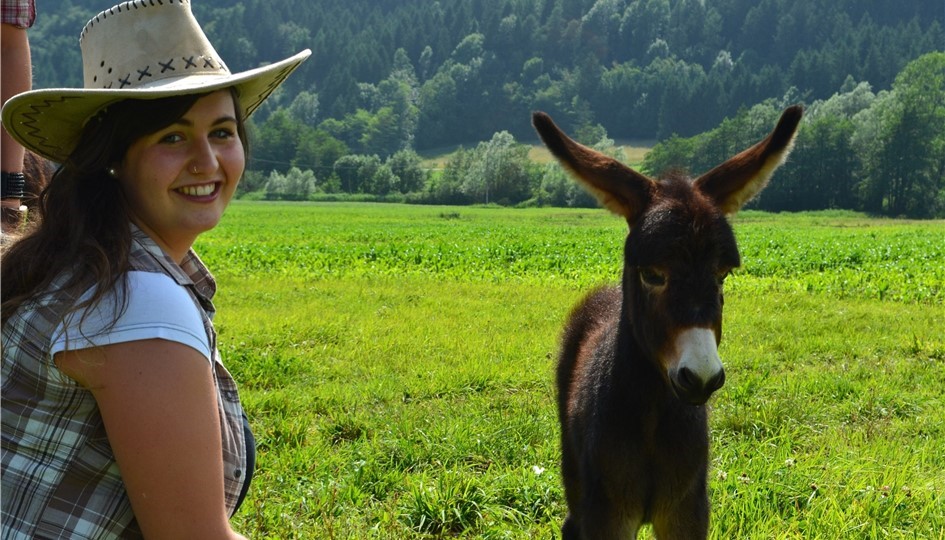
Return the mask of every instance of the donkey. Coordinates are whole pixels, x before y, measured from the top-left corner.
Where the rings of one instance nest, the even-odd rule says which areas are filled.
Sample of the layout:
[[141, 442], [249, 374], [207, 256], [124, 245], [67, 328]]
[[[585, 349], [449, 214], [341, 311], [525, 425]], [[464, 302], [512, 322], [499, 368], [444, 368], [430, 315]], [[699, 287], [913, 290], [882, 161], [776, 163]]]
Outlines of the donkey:
[[659, 539], [705, 539], [708, 533], [709, 505], [707, 492], [708, 440], [706, 400], [724, 384], [725, 375], [717, 350], [721, 337], [724, 278], [741, 262], [734, 235], [727, 219], [759, 192], [789, 153], [804, 109], [796, 105], [785, 110], [774, 130], [765, 139], [694, 180], [675, 174], [656, 181], [567, 137], [542, 111], [533, 113], [533, 125], [552, 154], [609, 210], [625, 218], [630, 228], [624, 247], [622, 286], [603, 288], [589, 294], [572, 312], [564, 330], [557, 370], [558, 403], [562, 450], [562, 475], [569, 512], [562, 526], [563, 540], [599, 540], [636, 538], [640, 526], [648, 522]]

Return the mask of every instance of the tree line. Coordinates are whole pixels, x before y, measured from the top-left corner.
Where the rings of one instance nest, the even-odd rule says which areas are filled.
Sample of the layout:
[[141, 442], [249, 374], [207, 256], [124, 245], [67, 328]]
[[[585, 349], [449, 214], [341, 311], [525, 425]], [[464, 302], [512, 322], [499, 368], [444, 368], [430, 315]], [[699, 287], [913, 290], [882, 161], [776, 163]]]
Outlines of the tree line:
[[[809, 104], [788, 163], [751, 207], [772, 211], [847, 209], [882, 215], [921, 218], [945, 216], [945, 52], [927, 54], [905, 66], [890, 90], [874, 92], [869, 83], [848, 79], [832, 97]], [[284, 174], [274, 170], [267, 176], [249, 173], [241, 189], [261, 198], [298, 200], [339, 198], [342, 193], [365, 199], [444, 204], [482, 204], [590, 207], [597, 203], [571, 180], [557, 163], [538, 164], [529, 157], [529, 145], [520, 143], [506, 130], [468, 150], [460, 148], [435, 172], [425, 168], [421, 157], [413, 150], [402, 150], [383, 160], [376, 155], [347, 154], [340, 157], [319, 176], [312, 171], [293, 168]], [[778, 99], [770, 99], [740, 111], [708, 132], [689, 138], [674, 136], [656, 145], [645, 157], [641, 169], [654, 177], [671, 170], [684, 170], [697, 176], [765, 137], [775, 124], [783, 108], [797, 101], [793, 91]], [[593, 146], [625, 161], [625, 157], [604, 133]]]

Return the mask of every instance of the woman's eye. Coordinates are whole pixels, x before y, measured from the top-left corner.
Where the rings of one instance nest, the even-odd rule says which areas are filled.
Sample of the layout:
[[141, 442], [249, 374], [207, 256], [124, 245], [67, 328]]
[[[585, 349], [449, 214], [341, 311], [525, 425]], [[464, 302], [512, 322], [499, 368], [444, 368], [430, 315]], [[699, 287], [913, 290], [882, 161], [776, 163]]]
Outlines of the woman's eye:
[[180, 134], [172, 133], [162, 136], [160, 140], [161, 143], [170, 144], [177, 143], [175, 142], [179, 142], [184, 139]]
[[651, 268], [641, 268], [640, 271], [641, 280], [647, 285], [653, 287], [661, 287], [666, 285], [667, 279], [665, 274], [658, 270]]
[[235, 136], [235, 132], [233, 130], [224, 128], [213, 131], [213, 135], [218, 138], [225, 139]]

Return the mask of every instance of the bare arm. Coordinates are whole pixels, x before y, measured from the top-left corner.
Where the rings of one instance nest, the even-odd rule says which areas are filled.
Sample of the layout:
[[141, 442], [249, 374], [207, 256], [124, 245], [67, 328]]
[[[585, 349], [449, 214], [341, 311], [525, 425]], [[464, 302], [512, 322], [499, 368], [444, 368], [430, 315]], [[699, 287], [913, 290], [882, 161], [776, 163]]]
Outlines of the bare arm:
[[200, 353], [183, 344], [157, 339], [150, 339], [56, 354], [57, 363], [62, 370], [92, 392], [97, 402], [138, 523], [146, 538], [188, 538], [231, 539], [242, 538], [230, 529], [225, 507], [222, 446], [217, 406], [210, 363]]

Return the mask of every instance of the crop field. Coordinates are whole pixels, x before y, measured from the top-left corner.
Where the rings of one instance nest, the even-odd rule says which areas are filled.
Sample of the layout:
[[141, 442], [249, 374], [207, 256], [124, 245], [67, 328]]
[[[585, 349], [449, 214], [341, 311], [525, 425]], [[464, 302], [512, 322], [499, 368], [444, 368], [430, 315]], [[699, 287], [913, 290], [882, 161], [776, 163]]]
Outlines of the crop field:
[[[625, 158], [625, 162], [634, 166], [638, 166], [642, 163], [645, 156], [652, 148], [656, 142], [650, 141], [618, 141], [612, 150], [621, 150]], [[432, 169], [442, 169], [453, 155], [456, 148], [441, 148], [422, 153], [424, 157], [423, 163], [425, 167]], [[529, 160], [539, 164], [546, 164], [554, 161], [553, 157], [543, 144], [528, 144], [529, 148], [528, 155]]]
[[[628, 164], [634, 166], [638, 166], [642, 163], [645, 156], [652, 148], [656, 144], [652, 141], [619, 141], [611, 150], [618, 150], [622, 152], [624, 157], [623, 161]], [[528, 155], [530, 160], [537, 163], [549, 163], [555, 161], [555, 159], [543, 144], [531, 145]]]
[[[222, 357], [235, 376], [258, 443], [258, 466], [248, 500], [233, 521], [238, 530], [253, 538], [382, 539], [461, 538], [490, 539], [554, 539], [566, 510], [560, 481], [553, 373], [559, 333], [569, 309], [592, 287], [619, 280], [626, 223], [600, 210], [468, 208], [364, 204], [266, 203], [236, 201], [218, 227], [194, 246], [218, 278], [217, 319]], [[945, 538], [945, 223], [878, 220], [852, 213], [768, 214], [746, 211], [733, 219], [744, 263], [726, 282], [725, 334], [720, 351], [727, 374], [726, 385], [710, 400], [712, 539]]]

